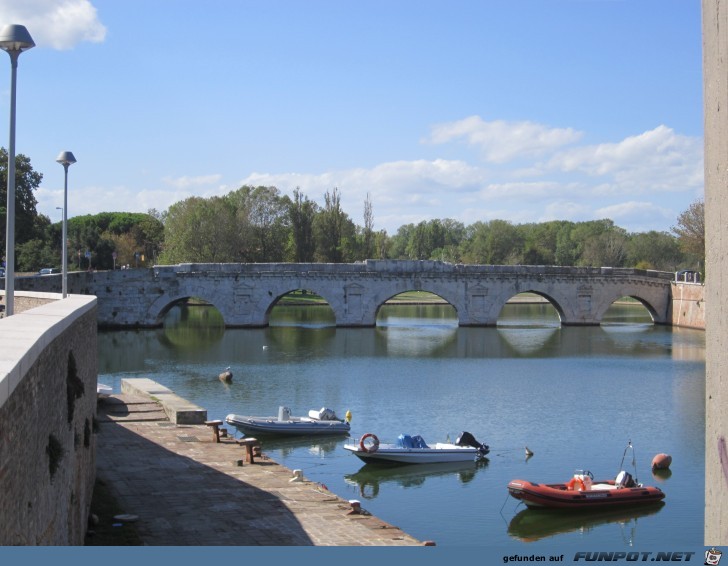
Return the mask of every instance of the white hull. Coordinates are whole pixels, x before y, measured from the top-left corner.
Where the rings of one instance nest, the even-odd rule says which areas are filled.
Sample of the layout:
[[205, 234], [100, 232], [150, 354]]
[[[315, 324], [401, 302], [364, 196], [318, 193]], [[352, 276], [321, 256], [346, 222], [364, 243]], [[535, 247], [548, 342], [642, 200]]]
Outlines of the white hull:
[[280, 420], [276, 417], [270, 416], [266, 417], [246, 416], [230, 414], [224, 419], [227, 423], [248, 434], [293, 435], [320, 435], [347, 434], [351, 428], [348, 422], [339, 420], [321, 420], [308, 417], [290, 417], [286, 420]]
[[97, 383], [97, 395], [99, 398], [103, 398], [107, 397], [113, 392], [113, 388], [107, 385], [99, 383]]
[[359, 445], [348, 444], [343, 447], [348, 450], [365, 462], [371, 463], [378, 462], [382, 463], [415, 464], [449, 463], [474, 461], [480, 458], [478, 450], [472, 447], [459, 446], [454, 444], [444, 443], [437, 443], [432, 448], [405, 448], [392, 444], [382, 444], [374, 451], [362, 451]]

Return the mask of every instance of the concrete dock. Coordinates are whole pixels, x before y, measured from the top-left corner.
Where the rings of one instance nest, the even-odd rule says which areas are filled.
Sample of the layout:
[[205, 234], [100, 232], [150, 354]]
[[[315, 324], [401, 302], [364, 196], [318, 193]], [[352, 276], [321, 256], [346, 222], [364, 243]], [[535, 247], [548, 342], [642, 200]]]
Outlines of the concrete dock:
[[316, 483], [305, 480], [292, 482], [293, 472], [265, 456], [265, 443], [262, 447], [263, 455], [252, 463], [246, 462], [244, 450], [231, 438], [222, 438], [216, 443], [212, 428], [203, 424], [179, 424], [172, 421], [160, 402], [147, 396], [122, 393], [99, 400], [97, 447], [97, 475], [109, 488], [126, 513], [138, 516], [135, 526], [144, 544], [155, 546], [175, 545], [224, 546], [420, 546], [424, 544], [395, 527], [367, 514], [352, 514], [352, 505]]

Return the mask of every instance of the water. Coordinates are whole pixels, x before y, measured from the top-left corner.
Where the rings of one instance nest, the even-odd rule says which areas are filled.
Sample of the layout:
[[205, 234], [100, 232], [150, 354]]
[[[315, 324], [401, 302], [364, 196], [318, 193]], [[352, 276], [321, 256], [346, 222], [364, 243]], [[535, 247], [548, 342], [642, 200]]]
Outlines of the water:
[[[507, 552], [560, 554], [569, 549], [681, 549], [702, 544], [704, 499], [704, 332], [653, 326], [642, 307], [613, 307], [609, 323], [601, 327], [560, 327], [555, 311], [548, 305], [508, 305], [497, 328], [458, 328], [451, 306], [383, 307], [375, 329], [335, 329], [326, 307], [275, 308], [267, 329], [223, 329], [218, 311], [203, 307], [174, 309], [161, 330], [100, 332], [99, 340], [100, 381], [119, 390], [121, 378], [149, 377], [208, 410], [208, 418], [223, 418], [229, 413], [276, 416], [280, 404], [299, 414], [323, 407], [353, 412], [352, 438], [373, 431], [383, 442], [394, 441], [400, 433], [420, 434], [430, 443], [453, 439], [464, 429], [492, 447], [488, 462], [480, 464], [382, 469], [365, 465], [342, 448], [345, 438], [264, 440], [264, 451], [286, 467], [302, 469], [307, 479], [324, 484], [342, 498], [361, 500], [362, 507], [420, 539], [436, 541], [439, 546], [488, 546]], [[529, 511], [507, 495], [506, 484], [515, 477], [544, 483], [567, 481], [575, 469], [590, 469], [599, 480], [616, 476], [629, 440], [633, 443], [639, 481], [661, 487], [667, 495], [663, 506], [603, 513], [575, 514]], [[652, 456], [665, 451], [674, 458], [667, 477], [655, 477], [649, 468]], [[230, 385], [219, 382], [217, 375], [230, 365], [235, 379]], [[633, 474], [632, 451], [627, 451], [624, 467]], [[526, 459], [525, 446], [535, 453]]]

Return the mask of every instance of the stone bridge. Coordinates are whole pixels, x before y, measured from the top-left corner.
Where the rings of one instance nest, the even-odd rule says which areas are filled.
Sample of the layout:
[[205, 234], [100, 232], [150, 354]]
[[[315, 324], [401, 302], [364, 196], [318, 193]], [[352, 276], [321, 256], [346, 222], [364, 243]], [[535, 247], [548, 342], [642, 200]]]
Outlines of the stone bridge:
[[[598, 325], [614, 301], [627, 295], [643, 303], [656, 324], [671, 324], [671, 283], [674, 273], [634, 269], [540, 266], [458, 265], [434, 261], [367, 260], [361, 264], [184, 264], [141, 269], [68, 274], [69, 293], [92, 294], [98, 297], [99, 325], [111, 327], [153, 327], [161, 325], [165, 315], [174, 305], [191, 297], [203, 299], [218, 308], [227, 327], [266, 327], [272, 309], [280, 298], [292, 291], [305, 290], [318, 294], [328, 302], [335, 316], [337, 326], [362, 327], [375, 326], [378, 310], [387, 300], [406, 291], [419, 290], [434, 293], [453, 306], [461, 326], [495, 326], [502, 309], [509, 299], [520, 293], [532, 292], [548, 300], [557, 311], [563, 325]], [[16, 289], [40, 291], [59, 291], [60, 275], [38, 277], [16, 278]]]

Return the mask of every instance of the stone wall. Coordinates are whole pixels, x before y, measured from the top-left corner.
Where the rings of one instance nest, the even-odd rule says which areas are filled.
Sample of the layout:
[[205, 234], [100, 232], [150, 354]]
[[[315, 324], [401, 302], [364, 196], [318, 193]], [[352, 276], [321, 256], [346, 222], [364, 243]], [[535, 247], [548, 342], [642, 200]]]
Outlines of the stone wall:
[[83, 545], [95, 477], [95, 447], [94, 422], [96, 411], [97, 356], [96, 301], [95, 297], [73, 296], [0, 320], [0, 342], [3, 346], [0, 362], [0, 545]]
[[706, 307], [705, 294], [705, 288], [702, 284], [680, 283], [673, 283], [671, 292], [672, 298], [672, 326], [692, 328], [705, 330]]
[[706, 299], [712, 306], [706, 317], [706, 396], [705, 477], [705, 545], [728, 545], [728, 410], [728, 347], [728, 317], [724, 310], [728, 304], [728, 224], [725, 219], [728, 211], [728, 99], [728, 9], [719, 0], [702, 0], [703, 45], [705, 176], [705, 218], [706, 270], [709, 276], [706, 286]]

